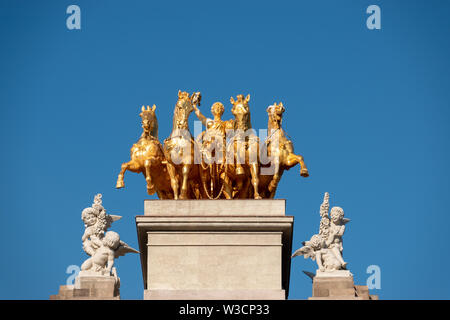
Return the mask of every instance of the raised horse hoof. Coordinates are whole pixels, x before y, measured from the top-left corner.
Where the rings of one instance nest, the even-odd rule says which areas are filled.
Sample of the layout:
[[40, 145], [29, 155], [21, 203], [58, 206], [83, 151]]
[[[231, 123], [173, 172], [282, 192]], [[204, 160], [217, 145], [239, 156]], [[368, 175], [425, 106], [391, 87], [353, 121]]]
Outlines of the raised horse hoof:
[[303, 177], [308, 177], [309, 175], [309, 174], [308, 170], [304, 169], [303, 168], [300, 172], [300, 175]]
[[124, 187], [124, 182], [123, 181], [119, 182], [119, 180], [116, 185], [116, 188], [119, 189]]
[[155, 191], [155, 187], [152, 183], [152, 185], [147, 187], [147, 192], [149, 195], [153, 195], [154, 194], [156, 190]]

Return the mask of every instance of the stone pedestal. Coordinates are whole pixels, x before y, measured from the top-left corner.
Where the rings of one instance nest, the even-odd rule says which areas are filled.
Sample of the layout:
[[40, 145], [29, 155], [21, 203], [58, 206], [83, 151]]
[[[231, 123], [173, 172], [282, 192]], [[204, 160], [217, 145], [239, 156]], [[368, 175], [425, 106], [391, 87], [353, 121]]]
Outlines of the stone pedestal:
[[75, 280], [75, 285], [64, 285], [60, 286], [59, 294], [50, 296], [50, 300], [120, 300], [119, 288], [120, 284], [119, 279], [112, 276], [101, 275], [97, 275], [89, 273], [84, 273], [84, 275], [82, 270]]
[[321, 272], [318, 270], [315, 277], [313, 279], [313, 295], [307, 300], [378, 300], [378, 296], [369, 294], [368, 286], [354, 285], [353, 275], [347, 270], [342, 270], [331, 272]]
[[138, 235], [144, 284], [144, 299], [230, 299], [234, 300], [257, 299], [285, 299], [288, 295], [290, 271], [290, 259], [292, 240], [293, 217], [285, 215], [285, 200], [146, 200], [144, 215], [136, 217]]

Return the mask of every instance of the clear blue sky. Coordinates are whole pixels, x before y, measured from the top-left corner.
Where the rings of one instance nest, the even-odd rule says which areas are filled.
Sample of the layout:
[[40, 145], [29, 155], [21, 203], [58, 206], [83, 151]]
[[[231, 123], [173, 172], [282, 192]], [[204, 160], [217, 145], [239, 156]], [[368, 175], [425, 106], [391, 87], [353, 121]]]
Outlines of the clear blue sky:
[[[157, 105], [161, 140], [169, 136], [178, 89], [202, 92], [205, 115], [214, 101], [222, 101], [226, 107], [225, 118], [231, 118], [229, 98], [240, 93], [251, 94], [252, 125], [256, 128], [265, 128], [267, 124], [266, 106], [280, 100], [286, 107], [284, 127], [293, 140], [296, 153], [303, 155], [310, 171], [309, 179], [300, 178], [298, 166], [284, 175], [277, 196], [286, 199], [288, 214], [295, 216], [294, 249], [317, 231], [319, 207], [325, 190], [329, 192], [331, 204], [343, 207], [350, 221], [344, 240], [344, 254], [357, 283], [365, 285], [368, 265], [379, 265], [381, 269], [381, 289], [372, 291], [383, 299], [450, 299], [449, 257], [448, 253], [450, 173], [449, 133], [450, 105], [450, 2], [446, 1], [200, 1], [96, 1], [74, 0], [43, 1], [1, 0], [0, 5], [0, 125], [2, 181], [0, 185], [1, 233], [0, 299], [46, 299], [65, 283], [67, 266], [82, 263], [86, 256], [81, 247], [82, 226], [81, 209], [91, 205], [94, 194], [102, 193], [107, 212], [124, 216], [113, 227], [130, 246], [138, 247], [134, 216], [143, 213], [143, 200], [148, 198], [142, 176], [126, 174], [126, 190], [115, 190], [115, 181], [122, 162], [128, 161], [129, 149], [141, 133], [138, 114], [141, 104]], [[118, 271], [122, 281], [122, 299], [140, 299], [144, 290], [138, 254], [118, 259]], [[297, 257], [292, 262], [290, 299], [304, 299], [311, 295], [311, 282], [300, 270], [315, 271], [314, 262]], [[80, 5], [82, 30], [70, 31], [66, 28], [66, 7], [71, 4]], [[366, 9], [371, 3], [381, 6], [382, 30], [366, 29]]]

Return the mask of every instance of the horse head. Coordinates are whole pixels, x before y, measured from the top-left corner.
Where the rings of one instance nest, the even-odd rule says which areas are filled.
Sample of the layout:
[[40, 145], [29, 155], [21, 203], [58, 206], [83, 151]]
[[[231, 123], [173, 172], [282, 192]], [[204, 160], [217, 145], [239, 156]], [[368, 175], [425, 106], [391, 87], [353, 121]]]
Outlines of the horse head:
[[142, 107], [140, 115], [141, 119], [142, 127], [145, 135], [150, 135], [156, 138], [158, 138], [158, 124], [155, 111], [156, 109], [156, 105], [153, 105], [152, 108], [143, 106]]
[[233, 97], [230, 98], [230, 102], [231, 102], [233, 106], [231, 111], [234, 116], [236, 120], [236, 126], [238, 126], [234, 129], [241, 129], [246, 130], [250, 128], [251, 128], [250, 116], [250, 112], [248, 103], [250, 99], [250, 95], [248, 95], [244, 98], [245, 97], [241, 94], [237, 95], [237, 97], [235, 101]]
[[269, 119], [269, 127], [273, 129], [277, 129], [281, 128], [282, 119], [285, 109], [282, 103], [280, 102], [279, 104], [275, 103], [274, 104], [269, 106], [266, 111], [267, 111]]
[[194, 93], [190, 95], [186, 92], [178, 91], [178, 100], [175, 107], [173, 123], [173, 129], [188, 129], [188, 121], [190, 113], [194, 110], [193, 105], [199, 105], [200, 103], [201, 96], [199, 92]]

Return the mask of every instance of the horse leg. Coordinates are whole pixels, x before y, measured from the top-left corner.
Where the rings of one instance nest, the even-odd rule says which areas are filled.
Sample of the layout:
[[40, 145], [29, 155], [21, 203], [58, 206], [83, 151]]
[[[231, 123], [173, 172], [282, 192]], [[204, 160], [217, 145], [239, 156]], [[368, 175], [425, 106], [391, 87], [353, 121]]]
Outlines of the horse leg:
[[157, 189], [156, 188], [156, 192], [159, 199], [165, 199], [165, 193], [164, 193], [161, 191]]
[[167, 170], [170, 177], [170, 182], [173, 193], [173, 197], [175, 200], [178, 199], [178, 179], [174, 165], [168, 162], [167, 165]]
[[124, 163], [121, 166], [121, 170], [118, 176], [117, 182], [115, 187], [119, 189], [124, 187], [124, 174], [126, 170], [128, 170], [129, 167], [131, 163], [131, 160], [130, 162]]
[[233, 198], [233, 194], [232, 181], [229, 171], [231, 170], [231, 166], [227, 164], [224, 165], [227, 166], [228, 166], [225, 173], [224, 171], [221, 175], [223, 185], [224, 183], [224, 188], [223, 192], [226, 199], [231, 199]]
[[300, 173], [300, 175], [304, 177], [308, 177], [309, 175], [309, 173], [305, 163], [304, 164], [304, 160], [303, 156], [300, 155], [296, 155], [292, 153], [290, 153], [287, 158], [286, 164], [289, 168], [295, 166], [298, 162], [301, 168]]
[[220, 176], [222, 184], [223, 184], [223, 193], [226, 199], [232, 199], [232, 191], [231, 180], [229, 176], [224, 172], [220, 174]]
[[191, 168], [191, 166], [187, 164], [182, 166], [182, 174], [183, 178], [182, 183], [180, 197], [180, 199], [187, 199], [188, 197], [188, 179]]
[[152, 180], [151, 175], [151, 171], [150, 169], [153, 161], [151, 160], [153, 159], [146, 159], [144, 163], [145, 171], [145, 176], [147, 184], [147, 192], [149, 195], [153, 195], [155, 192], [155, 186]]
[[252, 185], [253, 183], [254, 195], [254, 199], [262, 199], [258, 191], [259, 180], [258, 173], [258, 164], [256, 163], [254, 163], [250, 165], [251, 179]]
[[244, 199], [248, 199], [252, 195], [251, 184], [251, 179], [246, 179], [245, 177], [241, 177], [239, 184], [241, 185], [240, 189], [237, 189], [237, 194], [236, 192], [235, 198]]
[[279, 157], [275, 157], [274, 160], [274, 174], [270, 183], [269, 184], [268, 189], [270, 196], [270, 198], [273, 198], [275, 195], [276, 189], [281, 178], [280, 169], [280, 164]]

